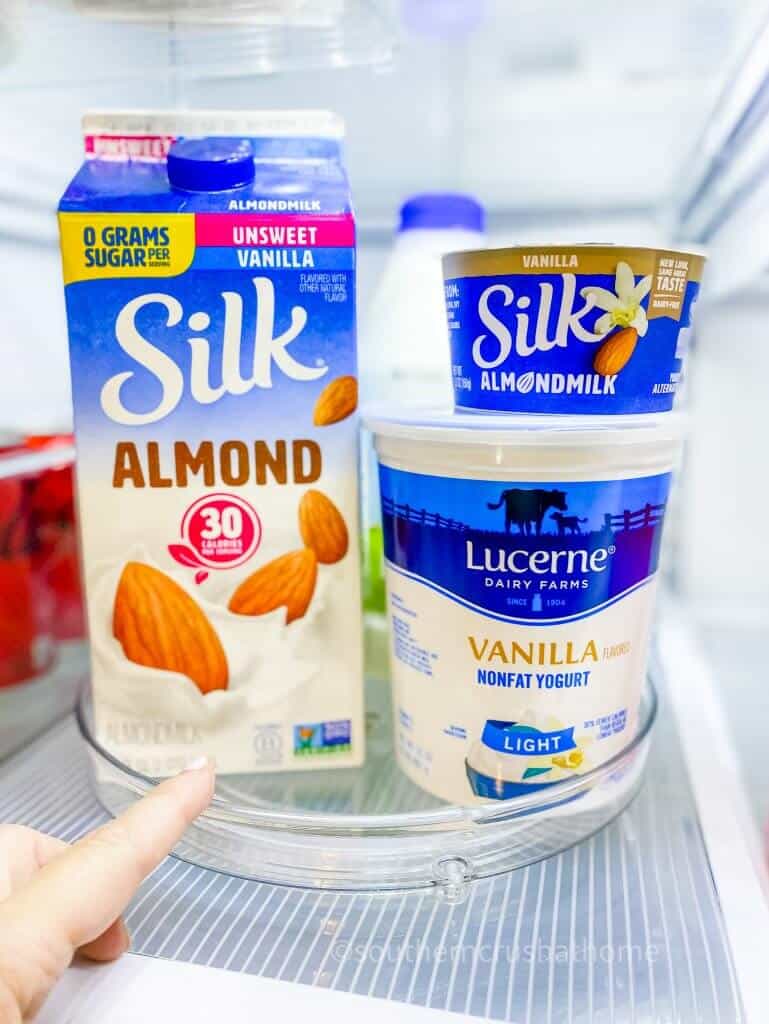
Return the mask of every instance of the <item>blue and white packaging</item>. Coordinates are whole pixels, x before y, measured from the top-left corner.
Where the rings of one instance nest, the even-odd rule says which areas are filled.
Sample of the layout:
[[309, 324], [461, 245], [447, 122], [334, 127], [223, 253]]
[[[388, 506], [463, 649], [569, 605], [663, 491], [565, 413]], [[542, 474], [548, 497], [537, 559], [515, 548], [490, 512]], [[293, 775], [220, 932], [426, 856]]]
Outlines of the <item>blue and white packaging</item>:
[[702, 256], [670, 250], [600, 245], [495, 249], [453, 253], [443, 258], [443, 265], [455, 404], [460, 411], [592, 415], [656, 413], [670, 411], [681, 382], [693, 306], [697, 297], [704, 261]]
[[85, 120], [86, 160], [60, 200], [60, 225], [73, 384], [83, 556], [89, 615], [96, 727], [99, 740], [130, 767], [153, 776], [172, 774], [200, 752], [213, 756], [220, 772], [301, 770], [361, 764], [364, 746], [358, 531], [354, 220], [340, 150], [341, 122], [321, 112], [204, 113], [92, 115]]
[[437, 796], [458, 804], [517, 796], [581, 774], [611, 758], [630, 742], [637, 727], [665, 513], [680, 434], [679, 417], [639, 417], [621, 423], [598, 418], [487, 417], [425, 411], [371, 413], [366, 422], [375, 435], [379, 463], [395, 715], [396, 748], [400, 766], [414, 781]]

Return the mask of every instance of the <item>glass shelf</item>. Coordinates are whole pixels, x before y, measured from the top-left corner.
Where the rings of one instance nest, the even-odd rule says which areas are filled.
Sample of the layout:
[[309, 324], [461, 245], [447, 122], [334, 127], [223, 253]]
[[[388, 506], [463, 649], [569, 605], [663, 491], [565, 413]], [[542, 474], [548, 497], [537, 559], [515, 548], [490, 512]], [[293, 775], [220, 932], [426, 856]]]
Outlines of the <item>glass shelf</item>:
[[74, 7], [76, 13], [100, 20], [152, 25], [167, 34], [171, 65], [179, 76], [232, 76], [364, 66], [388, 66], [392, 60], [395, 46], [394, 28], [372, 0], [243, 0], [225, 5], [216, 0], [76, 0]]

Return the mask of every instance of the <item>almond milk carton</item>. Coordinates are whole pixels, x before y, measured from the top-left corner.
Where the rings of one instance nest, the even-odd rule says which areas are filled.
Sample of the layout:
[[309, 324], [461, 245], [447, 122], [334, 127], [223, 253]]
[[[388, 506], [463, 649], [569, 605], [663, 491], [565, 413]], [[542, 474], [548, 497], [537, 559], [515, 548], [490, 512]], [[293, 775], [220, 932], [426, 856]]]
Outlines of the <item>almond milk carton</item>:
[[85, 119], [86, 160], [59, 204], [75, 415], [83, 557], [89, 610], [94, 705], [98, 740], [137, 771], [156, 776], [177, 772], [196, 753], [210, 753], [223, 773], [359, 765], [364, 755], [358, 536], [354, 227], [347, 181], [340, 157], [341, 123], [329, 114], [271, 112], [255, 114], [93, 115]]

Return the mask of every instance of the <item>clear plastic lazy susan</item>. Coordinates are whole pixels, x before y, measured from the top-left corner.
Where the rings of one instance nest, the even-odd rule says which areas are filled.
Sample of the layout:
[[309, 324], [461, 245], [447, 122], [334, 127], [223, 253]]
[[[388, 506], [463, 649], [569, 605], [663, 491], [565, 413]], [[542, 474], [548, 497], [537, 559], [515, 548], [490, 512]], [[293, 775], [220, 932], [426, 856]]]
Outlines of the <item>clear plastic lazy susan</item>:
[[[180, 858], [206, 868], [245, 878], [296, 887], [344, 891], [374, 892], [434, 887], [446, 899], [461, 900], [471, 880], [506, 872], [553, 855], [592, 835], [619, 814], [633, 798], [641, 785], [657, 711], [657, 697], [651, 682], [646, 682], [635, 735], [615, 757], [589, 772], [514, 799], [464, 807], [441, 802], [414, 785], [399, 769], [385, 725], [371, 743], [363, 767], [296, 773], [234, 775], [219, 777], [212, 806], [191, 826], [174, 853]], [[130, 770], [95, 740], [90, 695], [85, 691], [78, 707], [78, 722], [87, 749], [98, 799], [110, 813], [118, 813], [150, 790], [157, 781]]]

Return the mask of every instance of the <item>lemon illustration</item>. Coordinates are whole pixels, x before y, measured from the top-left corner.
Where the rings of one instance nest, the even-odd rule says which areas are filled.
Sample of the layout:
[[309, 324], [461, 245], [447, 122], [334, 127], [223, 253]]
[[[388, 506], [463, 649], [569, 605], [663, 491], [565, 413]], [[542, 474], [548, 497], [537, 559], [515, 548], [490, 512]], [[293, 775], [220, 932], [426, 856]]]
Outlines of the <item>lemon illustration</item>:
[[575, 770], [583, 763], [583, 754], [581, 750], [575, 749], [568, 753], [568, 755], [557, 755], [552, 757], [552, 763], [563, 770]]

